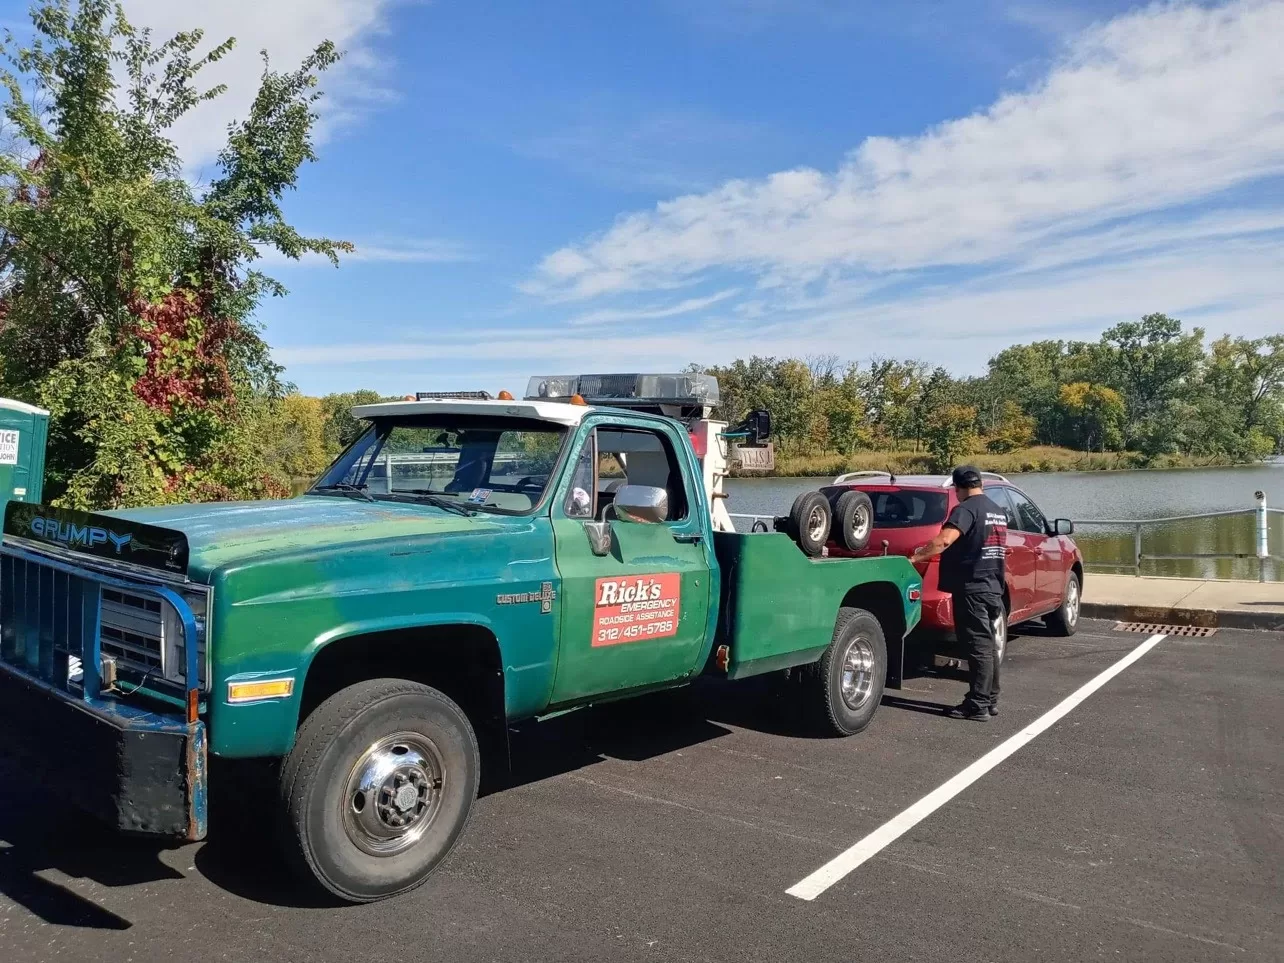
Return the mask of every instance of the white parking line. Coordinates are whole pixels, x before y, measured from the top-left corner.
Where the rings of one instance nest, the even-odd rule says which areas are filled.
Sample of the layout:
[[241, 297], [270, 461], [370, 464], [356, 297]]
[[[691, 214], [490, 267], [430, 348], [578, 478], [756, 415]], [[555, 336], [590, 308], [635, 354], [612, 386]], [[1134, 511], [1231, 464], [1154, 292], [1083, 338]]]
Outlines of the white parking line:
[[1046, 713], [813, 873], [787, 890], [788, 894], [804, 900], [813, 900], [893, 842], [999, 764], [1053, 725], [1108, 682], [1138, 660], [1167, 636], [1158, 634], [1150, 637], [1123, 658], [1085, 684]]

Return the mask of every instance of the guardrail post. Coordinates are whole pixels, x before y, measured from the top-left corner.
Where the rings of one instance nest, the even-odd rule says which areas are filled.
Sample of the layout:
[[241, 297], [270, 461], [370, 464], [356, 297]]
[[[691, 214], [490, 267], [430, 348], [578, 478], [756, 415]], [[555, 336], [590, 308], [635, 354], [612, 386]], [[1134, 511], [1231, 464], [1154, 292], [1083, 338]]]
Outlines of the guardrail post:
[[1140, 577], [1142, 573], [1141, 571], [1142, 559], [1142, 527], [1140, 523], [1137, 523], [1134, 528], [1134, 562], [1135, 576]]
[[1259, 562], [1259, 582], [1266, 582], [1269, 553], [1268, 546], [1269, 537], [1267, 504], [1264, 490], [1260, 490], [1254, 493], [1258, 503], [1257, 514], [1257, 554]]

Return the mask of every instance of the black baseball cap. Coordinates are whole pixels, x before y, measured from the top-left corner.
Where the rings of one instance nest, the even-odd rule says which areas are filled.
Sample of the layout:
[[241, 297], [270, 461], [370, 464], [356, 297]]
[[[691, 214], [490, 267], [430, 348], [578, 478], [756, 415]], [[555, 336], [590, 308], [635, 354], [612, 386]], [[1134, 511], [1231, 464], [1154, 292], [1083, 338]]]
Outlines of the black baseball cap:
[[964, 465], [955, 468], [952, 473], [953, 486], [968, 489], [982, 487], [982, 476], [974, 466]]

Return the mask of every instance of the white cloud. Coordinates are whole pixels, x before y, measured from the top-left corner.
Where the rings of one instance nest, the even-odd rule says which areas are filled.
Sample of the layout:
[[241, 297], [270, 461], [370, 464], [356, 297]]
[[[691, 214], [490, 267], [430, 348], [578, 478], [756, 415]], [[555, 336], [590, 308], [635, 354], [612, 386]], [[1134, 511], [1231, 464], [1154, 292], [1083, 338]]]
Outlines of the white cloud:
[[599, 236], [549, 254], [526, 288], [552, 298], [582, 298], [672, 286], [721, 268], [748, 272], [770, 282], [803, 283], [842, 274], [908, 272], [947, 265], [981, 266], [1024, 254], [1042, 242], [1096, 229], [1122, 217], [1158, 212], [1284, 171], [1284, 57], [1278, 55], [1284, 20], [1282, 0], [1245, 0], [1217, 7], [1157, 4], [1089, 28], [1075, 38], [1040, 83], [1000, 98], [989, 109], [909, 138], [868, 137], [833, 174], [798, 168], [759, 179], [729, 181], [713, 191], [680, 197], [623, 217]]
[[567, 324], [573, 327], [597, 325], [636, 321], [665, 319], [698, 312], [733, 297], [739, 293], [739, 289], [727, 289], [708, 296], [685, 299], [677, 304], [660, 307], [656, 306], [630, 309], [608, 308], [591, 311], [568, 319]]
[[229, 88], [223, 96], [197, 107], [177, 123], [172, 134], [190, 171], [210, 162], [225, 141], [227, 124], [243, 117], [257, 90], [263, 67], [259, 51], [267, 49], [273, 70], [293, 70], [323, 40], [332, 40], [346, 57], [321, 80], [327, 96], [320, 101], [321, 133], [352, 116], [370, 103], [390, 96], [378, 83], [380, 64], [369, 43], [382, 28], [382, 18], [393, 0], [226, 0], [196, 5], [170, 0], [123, 0], [127, 15], [136, 28], [152, 27], [154, 41], [161, 42], [178, 32], [199, 27], [205, 30], [201, 53], [233, 36], [237, 46], [227, 57], [200, 72], [200, 82], [207, 88], [223, 82]]
[[[446, 239], [426, 238], [387, 241], [354, 242], [355, 252], [340, 255], [341, 264], [364, 263], [402, 263], [413, 264], [470, 262], [478, 259], [477, 252], [468, 245]], [[319, 255], [307, 254], [297, 260], [290, 258], [271, 247], [261, 247], [259, 264], [269, 265], [331, 266], [331, 261]]]
[[525, 377], [540, 371], [670, 369], [692, 362], [721, 363], [752, 354], [796, 357], [829, 352], [857, 361], [880, 355], [919, 358], [961, 374], [982, 372], [988, 356], [1013, 343], [1047, 338], [1094, 339], [1106, 326], [1162, 309], [1190, 324], [1207, 327], [1210, 338], [1228, 332], [1257, 337], [1280, 330], [1280, 289], [1284, 271], [1284, 228], [1253, 238], [1232, 240], [1197, 237], [1173, 250], [1073, 266], [924, 286], [898, 297], [855, 282], [828, 285], [821, 296], [805, 297], [785, 288], [739, 305], [758, 312], [751, 322], [727, 315], [707, 315], [639, 337], [609, 327], [588, 337], [585, 330], [557, 326], [481, 329], [458, 333], [451, 327], [415, 338], [277, 347], [273, 356], [289, 368], [291, 377], [327, 369], [332, 384], [352, 384], [352, 371], [364, 368], [381, 379], [402, 377], [412, 383], [464, 388], [479, 375], [457, 376], [462, 365], [489, 378]]

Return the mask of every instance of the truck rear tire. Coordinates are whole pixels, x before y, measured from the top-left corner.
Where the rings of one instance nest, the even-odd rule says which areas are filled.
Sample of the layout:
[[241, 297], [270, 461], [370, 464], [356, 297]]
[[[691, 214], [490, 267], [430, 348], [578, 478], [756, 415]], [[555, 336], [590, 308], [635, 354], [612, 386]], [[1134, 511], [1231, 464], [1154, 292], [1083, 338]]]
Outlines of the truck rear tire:
[[818, 557], [822, 554], [830, 532], [832, 515], [829, 502], [825, 495], [818, 491], [802, 492], [795, 500], [789, 514], [788, 532], [805, 554], [811, 557]]
[[438, 690], [411, 681], [387, 678], [364, 681], [347, 687], [323, 702], [300, 727], [294, 747], [281, 769], [280, 792], [286, 854], [297, 870], [346, 902], [368, 902], [405, 892], [423, 883], [449, 853], [462, 834], [477, 793], [480, 768], [478, 744], [470, 722], [460, 707]]
[[874, 516], [871, 498], [866, 492], [855, 490], [849, 490], [842, 493], [834, 503], [833, 536], [840, 545], [852, 552], [862, 552], [868, 545], [872, 532]]
[[840, 609], [831, 643], [810, 675], [811, 699], [823, 727], [832, 735], [845, 736], [857, 734], [870, 724], [881, 701], [887, 674], [887, 648], [882, 626], [876, 616], [864, 609], [845, 607]]

